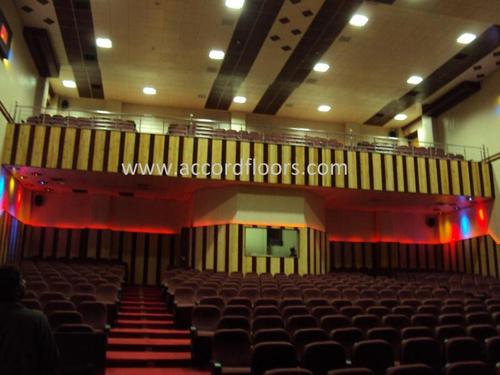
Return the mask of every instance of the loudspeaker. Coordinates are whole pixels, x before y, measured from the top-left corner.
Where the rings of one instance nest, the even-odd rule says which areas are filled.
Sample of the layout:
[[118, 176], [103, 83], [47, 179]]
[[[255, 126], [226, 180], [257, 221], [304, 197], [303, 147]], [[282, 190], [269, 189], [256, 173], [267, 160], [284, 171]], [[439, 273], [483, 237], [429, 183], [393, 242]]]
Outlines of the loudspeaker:
[[39, 207], [43, 205], [45, 200], [44, 196], [39, 194], [36, 194], [34, 197], [34, 204]]
[[389, 137], [397, 138], [397, 130], [393, 129], [392, 128], [389, 132]]
[[63, 109], [67, 109], [69, 107], [69, 103], [68, 100], [65, 99], [61, 101], [61, 108]]
[[426, 220], [426, 225], [431, 228], [435, 227], [436, 225], [436, 218], [434, 217], [427, 217]]

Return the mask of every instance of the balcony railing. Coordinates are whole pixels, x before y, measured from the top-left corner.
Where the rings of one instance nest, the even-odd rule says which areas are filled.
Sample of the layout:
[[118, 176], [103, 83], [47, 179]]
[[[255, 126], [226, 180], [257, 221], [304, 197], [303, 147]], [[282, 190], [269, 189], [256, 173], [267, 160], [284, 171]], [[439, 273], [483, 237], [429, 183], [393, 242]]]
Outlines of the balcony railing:
[[40, 125], [126, 131], [154, 134], [168, 134], [172, 135], [260, 142], [352, 150], [427, 157], [479, 161], [486, 160], [489, 156], [488, 150], [484, 147], [424, 142], [419, 141], [417, 146], [406, 138], [379, 136], [364, 134], [331, 132], [290, 126], [286, 128], [263, 126], [242, 128], [233, 125], [229, 122], [210, 119], [199, 119], [192, 117], [163, 117], [147, 115], [124, 113], [117, 113], [99, 110], [94, 111], [74, 109], [68, 110], [61, 110], [50, 108], [41, 108], [17, 105], [14, 116], [15, 123], [29, 123], [35, 125]]

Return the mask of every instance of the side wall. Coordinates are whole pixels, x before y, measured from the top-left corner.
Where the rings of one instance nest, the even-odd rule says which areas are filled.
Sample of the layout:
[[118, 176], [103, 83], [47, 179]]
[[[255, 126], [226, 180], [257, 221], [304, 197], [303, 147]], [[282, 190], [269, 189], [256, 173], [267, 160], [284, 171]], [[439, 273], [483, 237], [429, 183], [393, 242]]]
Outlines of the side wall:
[[[500, 146], [498, 141], [500, 137], [500, 69], [494, 74], [483, 81], [481, 90], [450, 110], [441, 115], [437, 120], [434, 129], [436, 141], [454, 144], [485, 145], [491, 155], [500, 152]], [[500, 202], [497, 200], [494, 204], [491, 214], [490, 227], [489, 226], [490, 233], [499, 244], [500, 242]], [[492, 163], [496, 195], [498, 198], [500, 191], [500, 160]]]
[[350, 242], [330, 242], [330, 249], [331, 253], [329, 267], [330, 271], [341, 270], [359, 270], [379, 272], [416, 271], [437, 271], [465, 273], [500, 278], [500, 245], [495, 243], [491, 236], [482, 236], [444, 244], [413, 244], [393, 242], [360, 242], [356, 243]]

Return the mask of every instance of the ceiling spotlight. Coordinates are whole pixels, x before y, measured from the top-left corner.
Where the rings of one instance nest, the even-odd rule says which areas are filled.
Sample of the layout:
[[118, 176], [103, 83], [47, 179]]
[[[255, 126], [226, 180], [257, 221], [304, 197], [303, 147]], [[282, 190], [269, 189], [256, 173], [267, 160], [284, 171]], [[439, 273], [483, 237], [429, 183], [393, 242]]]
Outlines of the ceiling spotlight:
[[236, 103], [243, 104], [247, 101], [246, 97], [242, 96], [235, 96], [233, 99], [234, 102]]
[[467, 199], [470, 203], [471, 202], [473, 201], [473, 197], [472, 196], [468, 196]]
[[96, 46], [100, 48], [104, 48], [107, 49], [112, 48], [112, 41], [108, 38], [97, 38], [96, 41]]
[[361, 27], [365, 26], [368, 21], [368, 17], [365, 16], [360, 14], [356, 14], [352, 16], [349, 22], [352, 26]]
[[321, 62], [319, 62], [314, 65], [313, 70], [317, 72], [324, 72], [328, 71], [330, 67], [329, 64]]
[[40, 180], [39, 183], [41, 185], [47, 185], [48, 183], [48, 182], [44, 180]]
[[245, 1], [246, 0], [227, 0], [225, 1], [225, 5], [227, 8], [234, 9], [239, 9], [243, 8]]
[[406, 120], [408, 116], [406, 114], [400, 113], [398, 114], [393, 118], [398, 121], [402, 121]]
[[143, 93], [147, 95], [155, 95], [157, 91], [156, 90], [155, 88], [151, 87], [144, 87], [143, 89]]
[[407, 83], [409, 84], [416, 85], [420, 84], [423, 80], [423, 78], [421, 76], [413, 75], [407, 79]]
[[318, 106], [317, 110], [320, 112], [329, 112], [331, 110], [331, 106], [327, 105], [322, 105]]
[[217, 50], [213, 49], [215, 50], [210, 50], [209, 54], [209, 58], [215, 60], [220, 60], [224, 59], [225, 54], [224, 51], [220, 50]]
[[62, 83], [64, 87], [69, 88], [76, 88], [76, 82], [72, 80], [63, 80]]
[[476, 35], [471, 33], [463, 33], [457, 38], [457, 42], [461, 44], [468, 44], [475, 40], [476, 39]]

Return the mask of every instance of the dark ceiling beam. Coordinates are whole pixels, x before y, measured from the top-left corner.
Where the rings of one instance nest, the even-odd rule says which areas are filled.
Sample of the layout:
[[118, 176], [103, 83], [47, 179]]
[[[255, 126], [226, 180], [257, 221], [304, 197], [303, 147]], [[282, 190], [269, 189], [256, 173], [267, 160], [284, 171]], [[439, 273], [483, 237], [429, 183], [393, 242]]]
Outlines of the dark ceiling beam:
[[40, 76], [43, 77], [59, 77], [60, 65], [56, 57], [51, 40], [48, 33], [45, 29], [29, 27], [25, 27], [23, 30], [23, 35], [33, 60]]
[[283, 4], [284, 0], [254, 0], [246, 3], [235, 28], [223, 61], [213, 85], [206, 101], [205, 108], [226, 110], [230, 107], [233, 97], [238, 94], [238, 90], [248, 74], [259, 53], [264, 42]]
[[361, 0], [340, 0], [332, 1], [326, 0], [320, 9], [304, 35], [296, 47], [280, 72], [261, 98], [253, 112], [263, 114], [276, 114], [296, 88], [300, 86], [311, 72], [315, 64], [329, 48], [340, 34], [349, 21], [354, 12], [362, 2]]
[[405, 110], [418, 102], [422, 102], [475, 64], [484, 57], [500, 46], [500, 25], [493, 25], [484, 32], [473, 42], [465, 47], [457, 54], [452, 57], [432, 73], [421, 83], [398, 99], [392, 101], [385, 106], [364, 123], [370, 125], [383, 126], [394, 118], [395, 115]]
[[445, 94], [440, 97], [431, 103], [423, 105], [422, 110], [424, 115], [432, 117], [436, 117], [447, 111], [480, 90], [481, 86], [481, 82], [471, 81], [463, 81]]
[[96, 46], [95, 45], [95, 37], [90, 0], [53, 0], [54, 5], [69, 62], [72, 67], [78, 91], [80, 96], [90, 98], [104, 98], [103, 86], [100, 68], [98, 63]]

